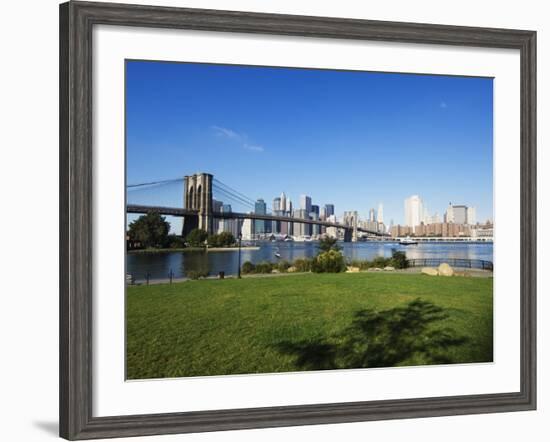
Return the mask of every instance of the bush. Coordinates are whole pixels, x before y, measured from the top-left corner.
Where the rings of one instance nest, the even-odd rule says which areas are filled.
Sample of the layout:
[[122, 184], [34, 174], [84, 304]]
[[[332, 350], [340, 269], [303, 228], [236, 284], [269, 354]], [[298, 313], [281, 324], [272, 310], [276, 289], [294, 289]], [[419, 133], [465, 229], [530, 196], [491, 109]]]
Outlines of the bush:
[[271, 273], [273, 269], [273, 264], [269, 262], [264, 262], [257, 264], [255, 267], [255, 273], [264, 274]]
[[397, 269], [403, 269], [408, 267], [408, 264], [405, 252], [399, 251], [392, 249], [392, 254], [391, 265]]
[[379, 256], [374, 259], [371, 264], [371, 267], [379, 268], [383, 268], [390, 265], [391, 263], [391, 258], [386, 258]]
[[198, 280], [200, 278], [204, 278], [208, 276], [208, 272], [203, 270], [188, 270], [186, 273], [187, 278], [194, 280]]
[[277, 265], [277, 270], [279, 270], [279, 272], [283, 273], [287, 272], [288, 268], [292, 267], [291, 266], [291, 265], [288, 261], [284, 260], [280, 261], [279, 261]]
[[255, 273], [255, 267], [256, 267], [252, 262], [248, 261], [247, 261], [242, 264], [241, 272], [244, 274], [248, 274]]
[[311, 271], [311, 267], [312, 261], [306, 258], [299, 258], [301, 259], [296, 259], [293, 264], [296, 270], [296, 272], [307, 272]]
[[316, 273], [337, 273], [342, 272], [346, 270], [346, 265], [345, 260], [342, 254], [338, 251], [333, 250], [329, 250], [329, 251], [321, 253], [314, 258], [311, 264], [311, 270]]

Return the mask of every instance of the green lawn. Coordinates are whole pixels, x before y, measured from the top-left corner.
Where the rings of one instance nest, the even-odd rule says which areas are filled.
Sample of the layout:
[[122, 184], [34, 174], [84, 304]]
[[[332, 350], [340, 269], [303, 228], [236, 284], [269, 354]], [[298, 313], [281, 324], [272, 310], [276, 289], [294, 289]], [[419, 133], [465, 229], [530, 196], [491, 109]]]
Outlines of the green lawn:
[[437, 277], [413, 274], [347, 273], [343, 274], [307, 274], [260, 278], [190, 281], [174, 284], [128, 287], [127, 293], [127, 375], [129, 379], [278, 372], [321, 369], [478, 362], [493, 361], [493, 278]]

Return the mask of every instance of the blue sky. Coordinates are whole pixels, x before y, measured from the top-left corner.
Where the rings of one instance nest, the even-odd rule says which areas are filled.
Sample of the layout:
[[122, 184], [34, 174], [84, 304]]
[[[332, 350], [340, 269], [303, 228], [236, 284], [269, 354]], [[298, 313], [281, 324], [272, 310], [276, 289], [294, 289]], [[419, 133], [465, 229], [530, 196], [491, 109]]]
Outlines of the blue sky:
[[[476, 206], [478, 221], [492, 219], [493, 79], [443, 76], [196, 64], [128, 61], [126, 83], [127, 151], [127, 182], [131, 184], [179, 177], [199, 171], [211, 172], [216, 178], [252, 198], [263, 198], [269, 203], [283, 191], [298, 205], [300, 194], [311, 195], [314, 204], [334, 203], [337, 215], [346, 210], [356, 210], [366, 218], [369, 208], [384, 204], [384, 220], [402, 224], [404, 217], [403, 200], [413, 194], [420, 194], [429, 210], [442, 215], [448, 203]], [[180, 187], [158, 192], [165, 204], [181, 205]]]

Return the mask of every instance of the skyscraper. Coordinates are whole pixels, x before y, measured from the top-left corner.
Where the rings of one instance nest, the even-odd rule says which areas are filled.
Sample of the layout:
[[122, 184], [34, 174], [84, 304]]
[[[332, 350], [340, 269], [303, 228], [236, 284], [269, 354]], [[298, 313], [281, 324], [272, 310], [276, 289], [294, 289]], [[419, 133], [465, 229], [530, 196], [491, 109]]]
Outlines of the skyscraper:
[[284, 192], [282, 192], [280, 198], [280, 210], [285, 211], [287, 211], [287, 200], [286, 196]]
[[328, 219], [330, 216], [335, 215], [334, 204], [325, 204], [325, 217]]
[[380, 202], [378, 206], [377, 219], [378, 223], [383, 223], [383, 204], [381, 203]]
[[421, 198], [417, 195], [413, 195], [404, 200], [405, 220], [405, 225], [414, 228], [419, 225], [423, 220], [424, 214], [423, 203]]
[[369, 222], [375, 222], [376, 220], [376, 213], [374, 208], [372, 208], [369, 210], [369, 214], [368, 218]]
[[450, 202], [445, 215], [445, 222], [449, 223], [460, 224], [466, 224], [468, 219], [468, 207], [464, 205], [452, 205]]
[[[260, 198], [256, 201], [255, 205], [255, 209], [254, 213], [256, 214], [265, 215], [266, 213], [266, 204], [264, 200]], [[265, 233], [266, 231], [265, 225], [266, 221], [264, 220], [255, 220], [255, 224], [254, 228], [256, 236], [257, 235], [261, 235]]]
[[281, 210], [281, 198], [277, 197], [273, 199], [273, 204], [272, 209], [273, 211], [277, 211]]
[[301, 195], [300, 198], [300, 208], [301, 210], [305, 210], [308, 215], [311, 211], [311, 206], [312, 202], [311, 201], [311, 197], [306, 195]]
[[476, 218], [476, 208], [474, 207], [468, 207], [467, 212], [467, 224], [471, 225], [475, 225], [477, 221]]

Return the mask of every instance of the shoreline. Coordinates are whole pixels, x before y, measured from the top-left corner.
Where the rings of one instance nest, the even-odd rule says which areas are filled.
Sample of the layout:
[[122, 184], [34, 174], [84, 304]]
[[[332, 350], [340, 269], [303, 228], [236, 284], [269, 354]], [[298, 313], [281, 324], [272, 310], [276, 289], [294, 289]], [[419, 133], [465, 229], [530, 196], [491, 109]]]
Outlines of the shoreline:
[[[168, 253], [180, 253], [203, 252], [239, 251], [239, 247], [230, 246], [232, 247], [197, 247], [175, 248], [151, 249], [143, 249], [127, 250], [126, 253], [129, 254], [145, 254]], [[242, 246], [240, 250], [260, 250], [260, 246]]]
[[[397, 269], [390, 271], [379, 269], [375, 270], [373, 269], [358, 271], [351, 271], [341, 272], [337, 274], [363, 274], [367, 273], [380, 274], [406, 274], [410, 275], [421, 274], [422, 267], [411, 267], [403, 269]], [[493, 272], [488, 270], [475, 269], [458, 267], [452, 267], [455, 272], [467, 273], [467, 275], [454, 275], [449, 277], [470, 278], [488, 278], [493, 277]], [[242, 274], [242, 279], [261, 278], [284, 277], [299, 275], [316, 274], [312, 272], [277, 272], [275, 273], [260, 273]], [[173, 278], [172, 281], [173, 284], [191, 281], [218, 280], [222, 280], [216, 275], [211, 275], [198, 279], [193, 279], [185, 277]], [[150, 280], [148, 285], [166, 284], [170, 284], [170, 280], [167, 278]], [[143, 285], [147, 285], [145, 279], [138, 279], [132, 284], [127, 284], [126, 287], [131, 287]], [[235, 273], [230, 275], [225, 275], [224, 279], [238, 279]], [[431, 278], [440, 278], [438, 277], [428, 276]]]

